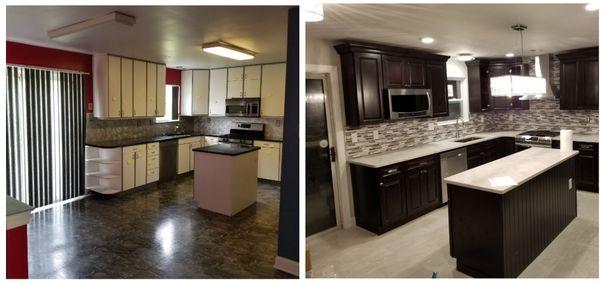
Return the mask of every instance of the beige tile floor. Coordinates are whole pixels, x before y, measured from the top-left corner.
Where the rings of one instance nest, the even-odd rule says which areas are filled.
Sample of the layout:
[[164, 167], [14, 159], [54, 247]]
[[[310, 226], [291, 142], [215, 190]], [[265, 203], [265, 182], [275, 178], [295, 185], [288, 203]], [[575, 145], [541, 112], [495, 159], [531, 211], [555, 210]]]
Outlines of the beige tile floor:
[[[456, 262], [449, 254], [447, 206], [445, 206], [380, 236], [376, 235], [357, 227], [349, 229], [330, 231], [312, 238], [307, 243], [312, 255], [312, 277], [341, 277], [362, 278], [366, 277], [415, 278], [430, 278], [433, 272], [437, 272], [439, 277], [466, 277], [468, 276], [456, 270]], [[598, 278], [598, 194], [578, 191], [578, 216], [568, 226], [522, 273], [520, 277], [562, 278], [569, 277]]]

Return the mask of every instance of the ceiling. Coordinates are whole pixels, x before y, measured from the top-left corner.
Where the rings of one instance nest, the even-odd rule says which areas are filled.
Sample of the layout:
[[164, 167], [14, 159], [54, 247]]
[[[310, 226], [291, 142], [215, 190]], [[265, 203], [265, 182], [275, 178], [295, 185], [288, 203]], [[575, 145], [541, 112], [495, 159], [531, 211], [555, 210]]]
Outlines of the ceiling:
[[[31, 42], [53, 47], [68, 47], [92, 53], [108, 53], [166, 63], [168, 67], [201, 68], [208, 68], [285, 61], [287, 44], [287, 7], [277, 6], [95, 6], [8, 6], [6, 11], [7, 19], [7, 39], [24, 42]], [[136, 25], [130, 26], [114, 23], [108, 23], [52, 40], [47, 37], [47, 31], [117, 11], [136, 17]], [[220, 40], [257, 52], [254, 60], [238, 61], [210, 54], [202, 51], [202, 43]]]
[[[423, 4], [419, 5], [397, 4], [324, 4], [324, 20], [320, 22], [307, 23], [307, 36], [334, 41], [345, 39], [374, 42], [421, 49], [444, 55], [455, 56], [460, 53], [471, 53], [476, 57], [498, 57], [510, 52], [521, 55], [519, 33], [509, 27], [518, 23], [527, 25], [528, 29], [524, 33], [524, 42], [525, 56], [535, 55], [598, 45], [598, 11], [591, 12], [584, 10], [584, 4]], [[433, 37], [435, 42], [427, 45], [420, 42], [420, 38], [425, 36]]]

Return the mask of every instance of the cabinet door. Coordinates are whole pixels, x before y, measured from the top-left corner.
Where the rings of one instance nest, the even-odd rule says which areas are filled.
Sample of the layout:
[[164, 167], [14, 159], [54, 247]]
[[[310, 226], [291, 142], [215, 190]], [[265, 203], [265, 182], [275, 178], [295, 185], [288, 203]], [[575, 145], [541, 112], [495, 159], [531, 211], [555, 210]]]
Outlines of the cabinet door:
[[135, 146], [122, 147], [123, 160], [122, 167], [122, 174], [123, 190], [127, 190], [135, 187]]
[[576, 169], [575, 174], [575, 184], [577, 189], [595, 192], [598, 192], [598, 153], [597, 144], [587, 143], [574, 143], [574, 149], [580, 152], [576, 157], [575, 162]]
[[274, 64], [263, 65], [262, 69], [261, 98], [261, 116], [269, 116], [280, 117], [284, 116], [285, 87], [286, 71], [286, 63]]
[[147, 172], [146, 163], [147, 159], [146, 158], [146, 146], [144, 143], [143, 145], [139, 145], [135, 146], [136, 155], [135, 164], [135, 185], [136, 187], [141, 186], [146, 184], [146, 176]]
[[137, 60], [133, 60], [133, 98], [134, 96], [133, 105], [133, 116], [138, 117], [142, 117], [147, 115], [146, 111], [147, 107], [146, 103], [147, 93], [147, 81], [146, 66], [146, 62]]
[[449, 116], [448, 103], [447, 86], [447, 82], [446, 65], [443, 63], [438, 64], [436, 63], [430, 63], [428, 66], [428, 74], [430, 86], [432, 93], [432, 99], [433, 113], [434, 117], [445, 116]]
[[401, 181], [403, 179], [399, 178], [393, 181], [380, 184], [380, 191], [381, 209], [382, 223], [384, 226], [391, 225], [405, 219], [408, 215], [406, 204], [406, 198], [404, 188], [404, 186]]
[[406, 190], [407, 198], [406, 196], [407, 203], [406, 203], [408, 216], [416, 214], [424, 208], [423, 204], [424, 204], [422, 197], [421, 191], [426, 189], [425, 184], [422, 179], [421, 168], [415, 167], [413, 168], [409, 168], [406, 172]]
[[186, 172], [190, 171], [189, 165], [190, 163], [189, 158], [190, 160], [189, 145], [190, 144], [182, 144], [178, 145], [178, 158], [177, 173], [180, 174], [186, 173]]
[[587, 59], [580, 61], [579, 65], [580, 81], [577, 96], [577, 109], [583, 109], [598, 110], [599, 85], [598, 80], [598, 58], [592, 59]]
[[157, 116], [157, 88], [156, 90], [157, 85], [156, 80], [157, 82], [157, 64], [147, 62], [147, 83], [146, 87], [147, 89], [147, 105], [146, 112], [147, 110], [146, 116]]
[[261, 94], [261, 65], [257, 65], [255, 66], [248, 66], [244, 67], [244, 85], [243, 96], [249, 98], [260, 98]]
[[189, 170], [194, 170], [195, 158], [195, 153], [193, 150], [194, 148], [198, 148], [203, 146], [203, 142], [193, 142], [195, 143], [191, 143], [189, 147]]
[[225, 101], [227, 93], [227, 69], [222, 69], [210, 70], [209, 97], [209, 115], [220, 116], [225, 116]]
[[256, 145], [261, 147], [258, 154], [258, 178], [271, 180], [276, 181], [280, 181], [280, 162], [281, 158], [280, 156], [281, 152], [279, 147], [271, 143], [256, 143]]
[[191, 116], [193, 108], [192, 109], [193, 74], [193, 70], [182, 71], [181, 88], [181, 116]]
[[109, 95], [108, 110], [108, 116], [112, 118], [121, 117], [121, 58], [119, 57], [108, 55], [108, 91]]
[[244, 71], [244, 67], [237, 67], [235, 68], [228, 68], [227, 85], [227, 98], [243, 98], [243, 87], [244, 79], [243, 81]]
[[161, 117], [165, 115], [165, 110], [166, 104], [165, 106], [166, 100], [165, 102], [166, 82], [166, 66], [161, 64], [157, 66], [157, 76], [156, 89], [157, 93], [156, 98], [157, 107], [156, 108], [157, 112], [157, 116]]
[[378, 122], [384, 119], [382, 95], [381, 56], [376, 54], [362, 53], [355, 53], [356, 86], [358, 99], [358, 114], [360, 123]]
[[403, 74], [406, 67], [404, 59], [400, 57], [388, 56], [382, 56], [383, 72], [383, 80], [384, 88], [400, 88], [405, 86], [409, 82], [405, 80]]
[[411, 87], [418, 88], [422, 88], [426, 86], [426, 65], [424, 61], [414, 60], [407, 61], [408, 72], [404, 72], [409, 74], [408, 75], [409, 82], [408, 86]]
[[493, 77], [502, 76], [510, 74], [509, 66], [505, 64], [490, 64], [488, 68], [489, 71], [488, 74], [490, 78]]
[[423, 184], [423, 188], [422, 192], [421, 190], [423, 205], [427, 208], [435, 207], [441, 203], [440, 193], [441, 195], [441, 184], [439, 167], [439, 163], [434, 162], [422, 167], [420, 171], [421, 177]]
[[121, 117], [132, 117], [133, 113], [133, 59], [121, 58], [121, 106], [122, 110]]
[[192, 87], [192, 115], [208, 115], [209, 81], [209, 70], [193, 70]]

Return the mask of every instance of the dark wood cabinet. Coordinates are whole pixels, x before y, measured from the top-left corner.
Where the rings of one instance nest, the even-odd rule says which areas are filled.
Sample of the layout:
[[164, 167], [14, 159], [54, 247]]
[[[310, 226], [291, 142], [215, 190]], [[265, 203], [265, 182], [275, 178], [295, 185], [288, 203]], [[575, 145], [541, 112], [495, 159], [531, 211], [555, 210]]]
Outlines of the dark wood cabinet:
[[414, 160], [406, 163], [406, 175], [407, 201], [408, 215], [410, 216], [418, 214], [433, 207], [437, 207], [440, 203], [441, 185], [438, 156], [431, 157]]
[[[437, 90], [432, 102], [436, 116], [448, 116], [447, 97], [441, 95], [441, 88], [442, 84], [445, 92], [446, 72], [445, 63], [449, 57], [445, 56], [427, 53], [421, 51], [390, 46], [366, 43], [352, 42], [348, 42], [334, 46], [340, 56], [346, 120], [346, 125], [351, 127], [380, 122], [385, 119], [384, 104], [384, 89], [393, 88], [426, 88], [435, 87]], [[427, 67], [431, 64], [445, 67], [431, 70]], [[440, 98], [444, 101], [435, 101]]]
[[432, 100], [433, 116], [436, 117], [445, 116], [449, 115], [448, 101], [447, 86], [447, 80], [446, 63], [429, 63], [427, 66], [427, 75], [429, 83], [430, 81], [429, 87], [432, 93]]
[[569, 110], [598, 110], [598, 98], [599, 94], [598, 83], [598, 47], [593, 47], [568, 51], [557, 55], [560, 61], [560, 109]]
[[512, 154], [515, 153], [515, 138], [513, 137], [501, 137], [496, 140], [497, 146], [497, 154], [496, 158], [501, 158]]
[[584, 190], [598, 193], [598, 143], [592, 143], [574, 142], [573, 148], [579, 152], [575, 159], [575, 165], [576, 169], [575, 178], [575, 185], [578, 190]]
[[503, 157], [511, 154], [515, 152], [514, 142], [514, 138], [498, 138], [496, 139], [490, 140], [467, 146], [467, 165], [468, 169], [476, 167]]

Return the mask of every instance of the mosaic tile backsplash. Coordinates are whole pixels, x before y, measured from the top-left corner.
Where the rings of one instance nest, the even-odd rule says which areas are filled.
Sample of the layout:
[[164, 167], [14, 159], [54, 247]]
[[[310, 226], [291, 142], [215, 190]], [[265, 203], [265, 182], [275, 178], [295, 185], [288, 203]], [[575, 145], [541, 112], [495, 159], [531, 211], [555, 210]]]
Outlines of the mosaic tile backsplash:
[[[460, 132], [464, 135], [487, 131], [520, 130], [547, 130], [572, 129], [574, 133], [587, 134], [598, 134], [598, 111], [574, 111], [560, 110], [558, 100], [530, 100], [530, 110], [516, 110], [498, 111], [486, 113], [470, 113], [470, 122], [465, 122]], [[455, 124], [437, 126], [437, 118], [428, 118], [426, 119], [417, 119], [396, 121], [364, 126], [357, 129], [346, 129], [345, 134], [346, 153], [349, 158], [354, 158], [389, 151], [398, 150], [402, 148], [448, 139], [455, 138], [456, 130]], [[356, 134], [357, 142], [352, 142], [352, 134]], [[374, 131], [377, 131], [377, 137], [374, 136]]]
[[265, 123], [265, 138], [273, 140], [283, 140], [283, 118], [269, 118], [263, 117], [259, 118], [239, 117], [214, 117], [202, 116], [197, 118], [194, 123], [194, 131], [208, 134], [219, 135], [228, 134], [229, 130], [233, 123], [237, 122], [256, 123]]

